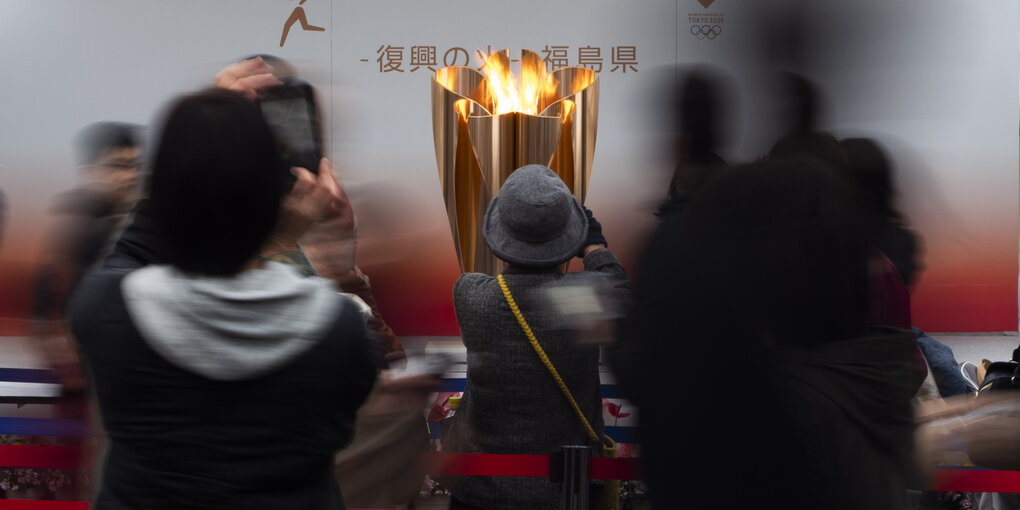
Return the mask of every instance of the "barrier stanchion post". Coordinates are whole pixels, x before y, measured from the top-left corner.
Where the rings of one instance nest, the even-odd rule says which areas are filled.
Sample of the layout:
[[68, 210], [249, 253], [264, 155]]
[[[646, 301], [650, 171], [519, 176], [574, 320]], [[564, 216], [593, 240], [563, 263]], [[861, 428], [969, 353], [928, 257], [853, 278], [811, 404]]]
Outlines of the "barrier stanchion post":
[[589, 446], [579, 446], [569, 445], [562, 447], [562, 475], [561, 510], [589, 510], [589, 491], [591, 456], [591, 450]]

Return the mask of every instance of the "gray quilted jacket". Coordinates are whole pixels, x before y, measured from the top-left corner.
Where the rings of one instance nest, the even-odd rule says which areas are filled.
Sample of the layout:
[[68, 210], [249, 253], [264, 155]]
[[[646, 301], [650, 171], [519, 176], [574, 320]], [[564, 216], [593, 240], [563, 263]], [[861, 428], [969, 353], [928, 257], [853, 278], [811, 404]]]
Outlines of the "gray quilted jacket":
[[[567, 444], [593, 444], [581, 422], [540, 360], [506, 302], [496, 278], [478, 272], [461, 275], [454, 288], [454, 302], [463, 340], [467, 350], [467, 379], [465, 393], [443, 444], [443, 452], [547, 454]], [[615, 256], [609, 250], [595, 250], [583, 258], [585, 272], [563, 274], [559, 268], [533, 269], [510, 266], [503, 273], [514, 298], [542, 346], [595, 430], [601, 434], [603, 428], [597, 345], [577, 342], [571, 331], [559, 328], [553, 306], [544, 293], [548, 286], [592, 276], [592, 272], [603, 273], [618, 290], [629, 291], [630, 280]], [[557, 509], [559, 501], [559, 486], [541, 478], [458, 477], [449, 481], [454, 496], [464, 502], [484, 509]]]

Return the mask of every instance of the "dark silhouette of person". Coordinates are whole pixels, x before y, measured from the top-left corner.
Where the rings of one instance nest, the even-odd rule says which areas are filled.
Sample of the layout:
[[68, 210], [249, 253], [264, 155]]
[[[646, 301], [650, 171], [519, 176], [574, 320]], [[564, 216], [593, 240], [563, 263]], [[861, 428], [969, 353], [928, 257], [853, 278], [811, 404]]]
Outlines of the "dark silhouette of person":
[[[705, 185], [683, 214], [666, 217], [644, 252], [631, 320], [607, 357], [627, 398], [640, 407], [642, 463], [653, 508], [741, 508], [782, 504], [783, 508], [897, 509], [905, 486], [912, 481], [912, 418], [910, 402], [917, 388], [911, 383], [915, 345], [909, 331], [869, 327], [869, 246], [849, 183], [816, 159], [771, 159], [724, 171]], [[740, 494], [728, 494], [737, 479], [741, 486]], [[698, 466], [693, 472], [685, 465], [689, 460]]]
[[[795, 130], [778, 140], [769, 153], [768, 158], [774, 161], [788, 161], [800, 159], [808, 159], [837, 173], [850, 188], [859, 212], [864, 220], [867, 242], [873, 250], [871, 257], [871, 271], [870, 324], [909, 329], [912, 323], [910, 312], [910, 298], [908, 290], [901, 279], [894, 264], [881, 249], [868, 227], [862, 191], [839, 142], [829, 132], [813, 130]], [[918, 385], [923, 379], [926, 371], [921, 365], [918, 375]]]
[[673, 124], [677, 134], [676, 150], [679, 161], [674, 171], [666, 199], [659, 207], [657, 214], [660, 218], [682, 211], [690, 202], [704, 184], [717, 173], [727, 167], [727, 163], [718, 153], [718, 147], [725, 136], [722, 105], [728, 95], [729, 85], [725, 76], [711, 69], [701, 68], [687, 73], [675, 102]]
[[903, 282], [909, 289], [917, 282], [918, 274], [923, 268], [920, 253], [922, 248], [920, 236], [908, 227], [906, 219], [896, 206], [896, 191], [893, 184], [893, 167], [884, 151], [874, 140], [863, 138], [849, 138], [841, 142], [849, 167], [851, 176], [860, 189], [862, 202], [868, 217], [869, 234], [873, 236], [873, 242], [894, 264]]
[[291, 28], [296, 22], [300, 22], [302, 29], [308, 31], [325, 31], [324, 27], [315, 26], [309, 24], [303, 7], [300, 7], [308, 0], [300, 0], [299, 4], [293, 11], [285, 23], [280, 42], [280, 47], [283, 47]]

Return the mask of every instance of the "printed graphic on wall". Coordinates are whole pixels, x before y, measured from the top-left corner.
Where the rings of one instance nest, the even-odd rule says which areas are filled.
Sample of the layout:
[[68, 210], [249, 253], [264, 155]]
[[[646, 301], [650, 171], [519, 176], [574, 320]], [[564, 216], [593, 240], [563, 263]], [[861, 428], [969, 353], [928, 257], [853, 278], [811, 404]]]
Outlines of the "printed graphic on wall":
[[[723, 26], [725, 21], [723, 13], [716, 11], [689, 12], [687, 15], [689, 26], [688, 33], [696, 39], [701, 40], [714, 40], [721, 36], [723, 32]], [[706, 10], [713, 4], [715, 0], [697, 0], [700, 5]]]
[[[376, 62], [378, 73], [396, 73], [435, 72], [437, 67], [470, 66], [474, 63], [481, 65], [493, 51], [492, 45], [488, 45], [484, 49], [476, 49], [472, 52], [462, 46], [455, 46], [447, 48], [438, 48], [434, 45], [406, 45], [380, 44], [375, 51], [376, 59], [360, 58], [358, 62], [365, 63]], [[568, 45], [552, 45], [546, 44], [536, 53], [541, 55], [541, 61], [548, 71], [571, 66], [585, 67], [601, 74], [605, 66], [606, 72], [623, 74], [638, 72], [638, 47], [633, 45], [620, 45], [610, 47], [608, 52], [604, 52], [602, 47], [587, 45], [572, 48]], [[520, 59], [515, 57], [509, 60], [514, 64], [520, 64]], [[441, 64], [437, 59], [438, 54], [442, 54]]]
[[302, 29], [306, 31], [325, 31], [324, 27], [309, 24], [305, 10], [301, 6], [308, 0], [300, 0], [299, 5], [295, 7], [291, 14], [284, 24], [284, 26], [280, 41], [280, 48], [284, 47], [289, 33], [295, 23], [299, 23]]

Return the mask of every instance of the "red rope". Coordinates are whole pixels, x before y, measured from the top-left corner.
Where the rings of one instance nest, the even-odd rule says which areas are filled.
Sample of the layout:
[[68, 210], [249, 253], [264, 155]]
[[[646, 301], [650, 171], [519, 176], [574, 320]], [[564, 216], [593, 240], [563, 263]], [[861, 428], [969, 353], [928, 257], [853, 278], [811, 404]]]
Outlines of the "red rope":
[[[433, 475], [527, 477], [549, 477], [549, 455], [497, 454], [428, 454], [426, 458], [426, 472]], [[591, 479], [618, 479], [623, 480], [640, 479], [639, 462], [637, 458], [620, 458], [614, 459], [597, 457], [592, 458]]]
[[[425, 456], [427, 473], [434, 475], [528, 477], [549, 477], [549, 459], [547, 455], [496, 454], [429, 454]], [[940, 491], [1020, 493], [1020, 471], [1000, 471], [996, 470], [940, 468], [934, 472], [933, 490]], [[0, 467], [51, 468], [74, 468], [78, 467], [81, 451], [80, 447], [25, 445], [0, 445]], [[642, 478], [638, 458], [622, 458], [614, 459], [595, 457], [592, 461], [591, 478], [630, 480]], [[84, 502], [54, 502], [23, 500], [0, 500], [0, 508], [45, 508], [51, 510], [82, 510], [88, 507]]]
[[60, 501], [30, 500], [0, 499], [0, 508], [14, 510], [88, 510], [90, 506], [90, 502], [78, 501]]
[[81, 451], [81, 447], [26, 445], [0, 445], [0, 466], [5, 467], [40, 468], [74, 468], [78, 467]]
[[426, 458], [426, 473], [436, 475], [473, 476], [506, 476], [529, 477], [549, 477], [549, 455], [500, 454], [428, 454]]
[[974, 469], [936, 469], [934, 475], [934, 491], [975, 492], [1020, 493], [1020, 471], [1005, 471]]
[[626, 480], [639, 480], [643, 478], [640, 469], [639, 459], [635, 458], [604, 458], [597, 457], [592, 458], [591, 479]]

